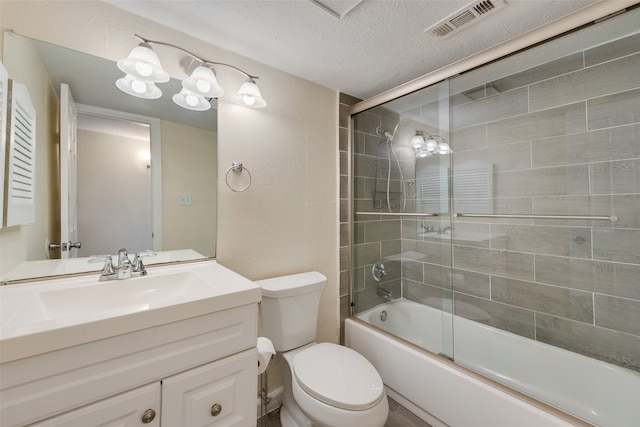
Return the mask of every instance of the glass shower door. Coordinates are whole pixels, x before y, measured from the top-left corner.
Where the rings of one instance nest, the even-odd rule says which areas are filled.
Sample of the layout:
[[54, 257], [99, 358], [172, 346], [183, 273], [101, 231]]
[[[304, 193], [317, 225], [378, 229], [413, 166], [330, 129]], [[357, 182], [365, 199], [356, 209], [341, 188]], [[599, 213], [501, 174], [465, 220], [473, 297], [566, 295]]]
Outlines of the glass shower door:
[[353, 116], [353, 253], [352, 257], [354, 276], [353, 309], [355, 315], [403, 339], [430, 351], [452, 357], [452, 333], [451, 242], [452, 236], [450, 204], [451, 180], [451, 155], [449, 130], [449, 87], [446, 81]]
[[[612, 378], [635, 377], [640, 370], [640, 151], [640, 34], [637, 26], [638, 10], [468, 72], [451, 79], [453, 168], [453, 268], [455, 361], [534, 397], [601, 425], [600, 415], [630, 413], [623, 386]], [[605, 398], [594, 398], [590, 390], [609, 390], [603, 394], [620, 396], [609, 408]], [[587, 375], [602, 369], [609, 373], [597, 380]]]

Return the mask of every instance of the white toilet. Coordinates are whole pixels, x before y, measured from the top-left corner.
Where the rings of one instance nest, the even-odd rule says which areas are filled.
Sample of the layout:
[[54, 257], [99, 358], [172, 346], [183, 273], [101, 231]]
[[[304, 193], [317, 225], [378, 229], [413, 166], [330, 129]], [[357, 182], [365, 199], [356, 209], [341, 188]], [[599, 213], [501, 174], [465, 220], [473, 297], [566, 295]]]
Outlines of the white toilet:
[[326, 283], [326, 277], [317, 271], [257, 281], [262, 289], [262, 299], [261, 309], [264, 334], [273, 342], [276, 351], [282, 352], [289, 368], [285, 372], [283, 399], [280, 415], [282, 427], [301, 427], [305, 426], [332, 427], [383, 427], [388, 415], [388, 402], [381, 377], [370, 362], [352, 349], [330, 343], [315, 343], [317, 317], [321, 293]]

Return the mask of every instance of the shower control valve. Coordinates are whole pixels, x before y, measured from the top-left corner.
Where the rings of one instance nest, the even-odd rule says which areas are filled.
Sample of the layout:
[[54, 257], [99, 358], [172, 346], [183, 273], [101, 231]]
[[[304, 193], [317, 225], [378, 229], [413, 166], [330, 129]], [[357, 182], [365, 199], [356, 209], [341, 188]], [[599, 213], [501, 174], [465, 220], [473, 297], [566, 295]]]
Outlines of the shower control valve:
[[379, 262], [379, 263], [374, 264], [372, 268], [372, 274], [375, 281], [379, 282], [381, 281], [383, 277], [387, 275], [384, 264], [383, 264]]

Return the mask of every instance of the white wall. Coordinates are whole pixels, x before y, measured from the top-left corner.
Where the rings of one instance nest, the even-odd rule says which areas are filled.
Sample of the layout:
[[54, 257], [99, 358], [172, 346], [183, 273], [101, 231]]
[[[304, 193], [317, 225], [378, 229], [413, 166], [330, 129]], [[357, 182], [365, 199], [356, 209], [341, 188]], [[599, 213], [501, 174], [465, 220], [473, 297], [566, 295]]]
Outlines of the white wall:
[[[131, 48], [137, 44], [133, 33], [179, 45], [210, 59], [233, 64], [261, 77], [259, 82], [263, 95], [269, 104], [266, 108], [257, 110], [240, 107], [230, 102], [230, 97], [244, 79], [242, 75], [227, 69], [218, 70], [218, 81], [230, 88], [219, 103], [218, 192], [218, 241], [217, 258], [220, 263], [253, 280], [311, 270], [318, 270], [329, 278], [321, 302], [318, 341], [338, 341], [338, 156], [338, 93], [295, 77], [99, 2], [89, 1], [15, 1], [1, 0], [0, 5], [1, 27], [13, 29], [17, 33], [114, 60], [127, 56]], [[224, 174], [233, 161], [243, 163], [253, 175], [252, 187], [243, 193], [234, 193], [225, 185]]]
[[78, 129], [77, 207], [78, 229], [78, 239], [83, 243], [77, 255], [84, 257], [99, 254], [113, 253], [120, 248], [126, 248], [133, 254], [152, 247], [151, 206], [151, 170], [147, 168], [148, 161], [143, 161], [138, 157], [139, 152], [149, 152], [150, 141]]

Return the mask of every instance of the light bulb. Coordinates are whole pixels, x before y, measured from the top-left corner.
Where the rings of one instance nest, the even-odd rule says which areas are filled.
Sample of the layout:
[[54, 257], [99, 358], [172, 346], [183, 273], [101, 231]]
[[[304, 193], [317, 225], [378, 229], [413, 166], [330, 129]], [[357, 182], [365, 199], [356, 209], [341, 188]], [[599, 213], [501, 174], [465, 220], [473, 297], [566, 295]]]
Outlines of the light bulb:
[[133, 91], [139, 94], [142, 94], [146, 92], [147, 88], [146, 84], [143, 82], [139, 80], [133, 80], [131, 83], [131, 87]]
[[153, 71], [153, 70], [152, 66], [144, 62], [139, 61], [135, 63], [135, 69], [140, 76], [147, 77], [151, 75]]
[[200, 92], [205, 93], [209, 92], [211, 89], [211, 84], [209, 81], [202, 79], [198, 79], [196, 83], [196, 87]]
[[424, 142], [424, 138], [421, 135], [417, 134], [412, 137], [411, 142], [414, 148], [418, 149], [423, 146]]
[[254, 104], [256, 100], [255, 97], [248, 95], [244, 95], [243, 98], [242, 98], [245, 105], [250, 106]]
[[438, 145], [438, 150], [439, 154], [448, 154], [450, 151], [450, 147], [447, 143], [443, 142]]
[[426, 149], [426, 147], [419, 148], [421, 149], [416, 150], [416, 157], [419, 158], [424, 158], [429, 157], [433, 155], [431, 152]]
[[185, 101], [189, 106], [193, 107], [197, 106], [199, 101], [197, 96], [192, 94], [187, 94], [185, 97]]
[[429, 137], [425, 144], [427, 150], [431, 152], [435, 151], [438, 147], [438, 143], [437, 142], [433, 137]]

